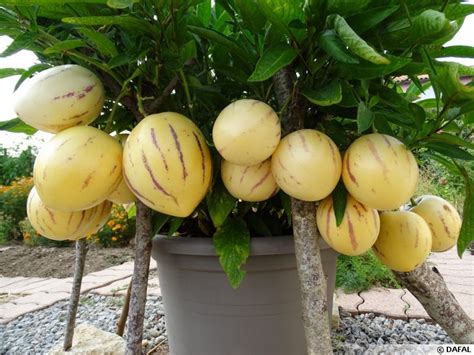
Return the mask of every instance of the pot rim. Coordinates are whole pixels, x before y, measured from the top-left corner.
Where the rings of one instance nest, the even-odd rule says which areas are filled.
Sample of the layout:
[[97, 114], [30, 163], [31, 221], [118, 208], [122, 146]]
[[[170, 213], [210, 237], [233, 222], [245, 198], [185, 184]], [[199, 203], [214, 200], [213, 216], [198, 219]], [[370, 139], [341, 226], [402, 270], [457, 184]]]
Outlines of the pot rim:
[[[217, 256], [213, 245], [212, 238], [204, 237], [169, 237], [165, 235], [156, 235], [153, 239], [153, 249], [159, 253], [170, 254], [188, 255], [211, 256]], [[284, 255], [295, 254], [293, 235], [286, 236], [258, 237], [251, 238], [251, 248], [250, 255], [254, 256], [275, 255]], [[321, 249], [328, 249], [329, 247], [322, 238], [319, 238], [318, 243]]]

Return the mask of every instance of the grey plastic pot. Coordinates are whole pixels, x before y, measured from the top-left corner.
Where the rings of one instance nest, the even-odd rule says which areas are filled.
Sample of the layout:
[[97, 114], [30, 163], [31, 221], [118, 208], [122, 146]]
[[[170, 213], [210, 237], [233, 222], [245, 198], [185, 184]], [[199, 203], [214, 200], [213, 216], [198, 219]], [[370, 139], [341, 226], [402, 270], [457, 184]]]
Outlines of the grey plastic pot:
[[[245, 265], [246, 275], [238, 290], [234, 290], [230, 285], [216, 255], [210, 238], [171, 238], [163, 236], [156, 236], [153, 241], [153, 258], [157, 261], [160, 284], [163, 298], [170, 351], [172, 355], [297, 355], [306, 353], [306, 347], [301, 313], [300, 292], [292, 237], [272, 237], [252, 238], [251, 255]], [[337, 254], [323, 242], [320, 243], [324, 270], [328, 283], [328, 311], [332, 309]]]

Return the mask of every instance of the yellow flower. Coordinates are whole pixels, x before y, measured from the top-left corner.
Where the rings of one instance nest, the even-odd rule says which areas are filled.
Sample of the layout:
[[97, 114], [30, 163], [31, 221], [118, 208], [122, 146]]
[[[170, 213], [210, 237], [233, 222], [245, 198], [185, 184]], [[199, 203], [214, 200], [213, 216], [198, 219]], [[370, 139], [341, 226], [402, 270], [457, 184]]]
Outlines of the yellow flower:
[[122, 228], [122, 225], [121, 224], [117, 224], [111, 229], [114, 231], [115, 231]]
[[113, 220], [109, 220], [111, 221], [107, 222], [107, 225], [112, 228], [115, 224], [115, 221]]
[[117, 237], [113, 236], [111, 239], [113, 240], [111, 241], [117, 241]]

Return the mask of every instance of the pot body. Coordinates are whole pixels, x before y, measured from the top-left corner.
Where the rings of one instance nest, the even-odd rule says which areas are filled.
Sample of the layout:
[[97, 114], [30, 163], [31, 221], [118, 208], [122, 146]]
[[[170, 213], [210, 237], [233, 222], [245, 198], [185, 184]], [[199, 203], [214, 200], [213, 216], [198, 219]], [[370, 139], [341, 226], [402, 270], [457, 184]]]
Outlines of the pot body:
[[[153, 241], [153, 258], [157, 261], [158, 272], [165, 310], [167, 331], [171, 354], [176, 355], [289, 355], [307, 354], [301, 310], [301, 297], [292, 237], [264, 237], [251, 239], [251, 254], [244, 267], [246, 275], [239, 288], [235, 290], [231, 287], [215, 253], [211, 238], [171, 238], [163, 236], [156, 236]], [[332, 308], [337, 254], [320, 240], [323, 267], [327, 280], [328, 323]]]

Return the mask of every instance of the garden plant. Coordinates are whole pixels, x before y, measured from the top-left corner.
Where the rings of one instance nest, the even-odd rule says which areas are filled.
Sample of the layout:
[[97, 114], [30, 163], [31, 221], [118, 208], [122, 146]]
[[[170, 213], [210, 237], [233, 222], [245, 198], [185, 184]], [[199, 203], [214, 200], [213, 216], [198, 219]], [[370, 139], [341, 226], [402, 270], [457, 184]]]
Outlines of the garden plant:
[[[251, 236], [293, 235], [302, 296], [303, 317], [308, 354], [332, 353], [326, 306], [326, 287], [317, 240], [321, 235], [332, 248], [345, 255], [358, 255], [370, 250], [395, 272], [396, 278], [418, 298], [432, 318], [443, 326], [456, 342], [473, 343], [474, 329], [470, 320], [435, 272], [424, 262], [430, 251], [443, 251], [457, 244], [460, 257], [473, 238], [474, 228], [472, 168], [472, 127], [474, 115], [474, 87], [458, 79], [473, 76], [473, 68], [440, 59], [447, 57], [474, 57], [473, 47], [444, 45], [455, 36], [474, 6], [457, 1], [347, 0], [167, 0], [145, 1], [107, 0], [44, 1], [6, 0], [0, 6], [0, 33], [14, 39], [1, 55], [5, 57], [27, 48], [38, 56], [38, 63], [28, 69], [0, 68], [0, 76], [20, 75], [15, 94], [16, 118], [2, 124], [1, 129], [30, 132], [39, 129], [57, 134], [39, 152], [33, 172], [35, 186], [28, 207], [31, 223], [41, 233], [51, 238], [80, 240], [77, 255], [84, 255], [84, 239], [107, 222], [110, 195], [121, 185], [137, 202], [129, 214], [136, 213], [135, 260], [127, 332], [127, 353], [140, 353], [152, 236], [161, 232], [171, 235], [212, 237], [217, 255], [232, 287], [237, 288], [246, 276], [243, 266], [249, 256]], [[414, 195], [419, 177], [418, 161], [435, 160], [464, 182], [465, 198], [461, 215], [447, 201], [428, 196], [417, 202]], [[396, 81], [404, 76], [412, 80], [406, 91]], [[431, 86], [435, 98], [418, 99]], [[419, 76], [428, 75], [429, 83], [421, 83]]]

